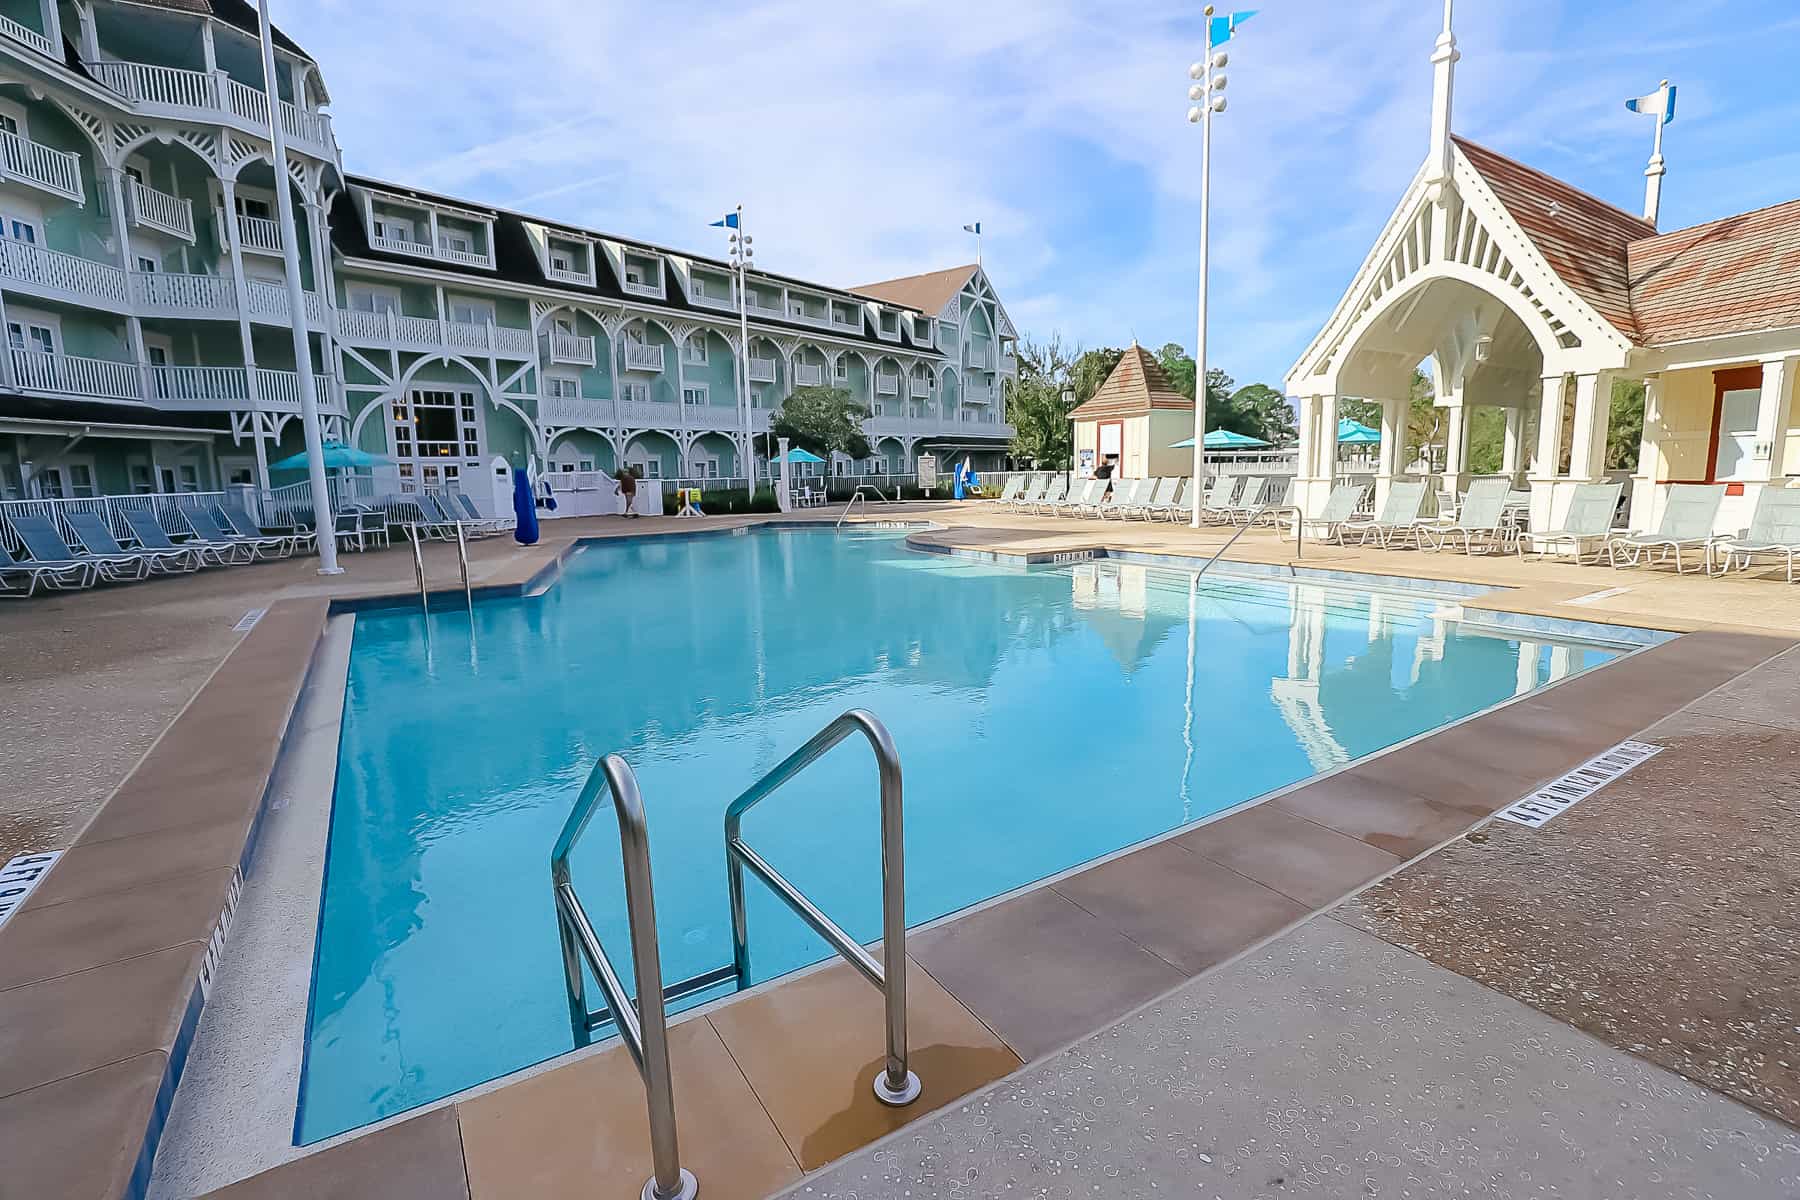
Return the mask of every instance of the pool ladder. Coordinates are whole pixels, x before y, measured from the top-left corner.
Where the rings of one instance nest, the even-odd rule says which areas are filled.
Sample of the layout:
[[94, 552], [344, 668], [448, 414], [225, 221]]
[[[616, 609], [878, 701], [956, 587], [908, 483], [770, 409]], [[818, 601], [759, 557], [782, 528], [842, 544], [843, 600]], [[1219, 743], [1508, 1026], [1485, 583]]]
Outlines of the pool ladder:
[[[920, 1080], [908, 1067], [905, 980], [902, 772], [898, 754], [883, 723], [867, 710], [853, 709], [840, 715], [736, 798], [726, 809], [724, 828], [733, 947], [733, 963], [662, 987], [645, 814], [633, 770], [618, 754], [607, 754], [594, 768], [556, 842], [550, 863], [571, 1022], [577, 1045], [587, 1045], [598, 1030], [612, 1024], [635, 1061], [645, 1084], [654, 1172], [642, 1190], [642, 1200], [692, 1200], [698, 1187], [692, 1174], [680, 1167], [667, 1043], [667, 1004], [733, 981], [740, 990], [749, 986], [751, 971], [744, 886], [746, 867], [885, 996], [886, 1062], [872, 1084], [879, 1100], [894, 1107], [911, 1103], [921, 1092]], [[881, 963], [742, 839], [742, 816], [855, 732], [868, 739], [877, 761], [880, 793], [883, 924]], [[637, 1000], [629, 998], [589, 919], [572, 883], [568, 859], [605, 795], [611, 795], [619, 824], [627, 916]], [[583, 962], [601, 987], [606, 1006], [596, 1011], [587, 1007]]]
[[[416, 521], [407, 525], [412, 550], [416, 581], [421, 601], [421, 611], [429, 616], [428, 588], [422, 554], [420, 526]], [[472, 615], [472, 591], [470, 583], [466, 537], [463, 523], [459, 521], [455, 523], [461, 582], [467, 607]]]

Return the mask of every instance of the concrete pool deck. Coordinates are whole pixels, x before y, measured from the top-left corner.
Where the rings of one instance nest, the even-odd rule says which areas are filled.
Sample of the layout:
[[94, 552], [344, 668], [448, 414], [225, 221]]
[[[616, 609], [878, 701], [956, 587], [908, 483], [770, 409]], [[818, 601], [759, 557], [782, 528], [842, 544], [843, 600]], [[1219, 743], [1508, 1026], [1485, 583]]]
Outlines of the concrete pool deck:
[[[1774, 633], [1799, 627], [1800, 602], [1787, 598], [1799, 594], [1761, 579], [1715, 581], [1665, 577], [1656, 572], [1615, 573], [1557, 563], [1463, 560], [1447, 556], [1357, 550], [1339, 554], [1336, 547], [1315, 552], [1311, 546], [1304, 557], [1305, 566], [1372, 573], [1459, 578], [1462, 581], [1519, 589], [1488, 600], [1467, 601], [1464, 605], [1515, 601], [1520, 609], [1585, 620], [1633, 620], [1633, 615], [1611, 611], [1616, 602], [1644, 610], [1637, 619], [1659, 628], [1714, 628], [1693, 638], [1683, 638], [1532, 699], [1548, 699], [1571, 688], [1581, 714], [1594, 719], [1572, 734], [1563, 713], [1530, 710], [1531, 700], [1477, 720], [1491, 720], [1516, 710], [1511, 724], [1479, 736], [1465, 735], [1438, 748], [1448, 754], [1440, 771], [1428, 757], [1388, 764], [1385, 775], [1381, 759], [1367, 760], [1377, 768], [1367, 785], [1342, 794], [1328, 805], [1333, 821], [1350, 819], [1347, 813], [1368, 824], [1362, 831], [1338, 828], [1305, 812], [1283, 813], [1288, 830], [1318, 830], [1296, 839], [1292, 863], [1256, 862], [1285, 837], [1279, 829], [1270, 829], [1277, 802], [1271, 802], [1266, 811], [1249, 810], [1181, 836], [1196, 837], [1212, 829], [1221, 843], [1177, 844], [1178, 838], [1133, 853], [1152, 854], [1129, 871], [1113, 866], [1124, 858], [1091, 869], [1097, 877], [1085, 882], [1070, 881], [1078, 876], [980, 910], [969, 916], [909, 938], [914, 957], [954, 997], [1023, 1058], [1034, 1058], [1180, 983], [1186, 976], [1232, 956], [1234, 942], [1224, 931], [1207, 930], [1212, 941], [1194, 945], [1193, 931], [1132, 925], [1154, 915], [1156, 906], [1116, 899], [1103, 874], [1108, 871], [1134, 885], [1176, 889], [1170, 895], [1189, 895], [1179, 889], [1194, 888], [1196, 896], [1228, 875], [1227, 888], [1216, 895], [1248, 932], [1239, 950], [1295, 922], [1326, 899], [1338, 897], [1395, 867], [1403, 859], [1457, 834], [1486, 815], [1472, 800], [1468, 814], [1456, 814], [1460, 824], [1450, 821], [1441, 810], [1454, 807], [1457, 786], [1466, 786], [1467, 762], [1479, 763], [1497, 787], [1560, 774], [1553, 766], [1577, 754], [1569, 765], [1582, 761], [1588, 753], [1578, 753], [1593, 737], [1606, 739], [1596, 749], [1612, 744], [1791, 644], [1791, 639], [1761, 638], [1719, 628], [1717, 617]], [[118, 1138], [94, 1138], [67, 1121], [70, 1111], [98, 1120], [110, 1103], [125, 1115], [125, 1128], [142, 1107], [152, 1059], [161, 1053], [165, 1079], [172, 1051], [186, 1019], [173, 1013], [137, 1039], [145, 1042], [83, 1049], [63, 1060], [57, 1039], [25, 1060], [33, 1069], [0, 1080], [0, 1148], [9, 1162], [23, 1160], [34, 1166], [49, 1158], [43, 1147], [59, 1144], [104, 1145]], [[1052, 933], [1049, 942], [1060, 941], [1070, 930], [1064, 903], [1090, 919], [1113, 923], [1114, 933], [1157, 962], [1122, 956], [1143, 969], [1108, 972], [1102, 987], [1088, 989], [1083, 1011], [1041, 1011], [1028, 1003], [1022, 1009], [1015, 995], [998, 1000], [979, 995], [982, 972], [968, 970], [971, 957], [956, 948], [989, 939], [956, 930], [958, 925], [986, 918], [993, 935], [1019, 949], [1035, 944], [1028, 935], [1034, 927]], [[239, 601], [289, 596], [289, 602], [275, 606], [240, 647], [246, 672], [261, 676], [287, 651], [268, 647], [286, 623], [309, 619], [293, 614], [316, 612], [312, 641], [323, 624], [324, 597], [404, 592], [410, 587], [410, 557], [392, 552], [349, 559], [354, 575], [349, 580], [319, 581], [304, 562], [223, 572], [208, 581], [219, 581], [221, 592], [208, 599], [218, 612]], [[1008, 525], [1007, 515], [959, 507], [950, 515], [967, 527], [932, 536], [986, 549], [1053, 549], [1100, 544], [1153, 552], [1209, 553], [1226, 535], [1213, 530], [1198, 538], [1186, 529], [1020, 518]], [[181, 940], [147, 950], [131, 942], [124, 957], [73, 967], [75, 959], [50, 956], [47, 966], [28, 970], [62, 972], [0, 987], [0, 1023], [20, 1029], [22, 1037], [40, 1033], [45, 1019], [31, 1014], [62, 1011], [64, 998], [58, 990], [79, 986], [67, 981], [126, 962], [147, 969], [139, 960], [205, 943], [219, 927], [220, 906], [211, 909], [211, 926], [204, 915], [193, 919], [194, 932], [182, 925]], [[684, 531], [744, 523], [718, 518], [703, 523], [646, 520], [558, 522], [545, 544], [528, 551], [497, 542], [481, 542], [473, 549], [479, 585], [518, 586], [551, 561], [570, 537], [649, 533], [663, 527]], [[57, 627], [74, 633], [87, 612], [94, 622], [89, 629], [109, 625], [108, 618], [179, 607], [172, 599], [186, 581], [63, 597], [37, 610], [31, 605], [12, 610], [38, 630], [52, 647], [57, 641]], [[185, 744], [179, 736], [181, 721], [164, 736], [114, 800], [131, 795], [148, 768], [153, 779], [156, 771], [178, 770], [198, 759], [217, 768], [221, 758], [236, 758], [228, 717], [243, 706], [230, 706], [227, 692], [214, 698], [227, 707], [211, 717], [214, 727], [201, 729]], [[48, 1195], [118, 1195], [128, 1185], [132, 1170], [142, 1170], [134, 1159], [123, 1176], [118, 1171], [129, 1157], [122, 1146], [114, 1158], [90, 1153], [82, 1165], [89, 1178], [79, 1181], [57, 1173], [35, 1178]], [[84, 898], [41, 894], [0, 934], [0, 966], [17, 958], [22, 928], [44, 931], [51, 916], [77, 924], [68, 927], [81, 927], [80, 913], [66, 908], [60, 915], [48, 911]], [[81, 835], [80, 850], [71, 854], [95, 859], [104, 843], [157, 834], [156, 828], [111, 827], [111, 802], [99, 822]], [[1247, 560], [1279, 562], [1292, 555], [1292, 545], [1254, 534], [1232, 549]], [[1335, 885], [1329, 872], [1321, 873], [1318, 842], [1337, 848], [1325, 856], [1333, 862], [1347, 854], [1356, 860], [1343, 881], [1345, 886], [1324, 897], [1320, 889]], [[251, 808], [260, 802], [265, 769], [253, 790], [246, 775], [234, 774], [217, 792], [244, 800]], [[55, 735], [70, 758], [77, 757], [79, 742], [68, 742], [81, 713], [64, 705], [63, 733]], [[355, 1141], [328, 1153], [310, 1156], [283, 1170], [299, 1169], [314, 1161], [311, 1170], [331, 1167], [327, 1160], [342, 1161]], [[454, 580], [454, 560], [439, 550], [431, 556], [433, 579]], [[1629, 585], [1631, 591], [1577, 606], [1566, 601], [1594, 591]], [[1583, 683], [1596, 683], [1639, 662], [1642, 665], [1616, 679], [1619, 689], [1585, 693]], [[159, 871], [160, 850], [135, 853], [133, 870]], [[97, 925], [117, 938], [119, 925], [130, 926], [135, 911], [121, 911]], [[204, 893], [205, 888], [193, 878], [225, 867], [172, 870], [168, 878], [181, 878]], [[427, 1119], [442, 1126], [444, 1109], [384, 1129], [377, 1140]], [[63, 887], [78, 874], [60, 863], [44, 888]], [[62, 1111], [65, 1128], [39, 1128], [34, 1114]], [[1537, 746], [1530, 754], [1491, 754], [1498, 736], [1505, 751], [1509, 746]], [[188, 904], [194, 914], [205, 914], [213, 895], [198, 895]], [[285, 704], [291, 705], [304, 663], [291, 671]], [[1257, 873], [1288, 871], [1287, 891]], [[113, 664], [114, 676], [129, 679], [133, 669], [153, 664]], [[1491, 798], [1489, 812], [1529, 789]], [[84, 937], [66, 933], [57, 936], [59, 947], [64, 941], [80, 949]], [[64, 1094], [78, 1094], [74, 1109], [54, 1104]], [[1052, 974], [1067, 967], [1052, 956], [1042, 966]], [[83, 953], [104, 957], [117, 951], [101, 945]], [[107, 892], [116, 906], [129, 887]], [[226, 580], [244, 585], [242, 593], [221, 587]], [[17, 702], [29, 705], [31, 688], [22, 689]], [[167, 941], [173, 934], [146, 935], [152, 943]], [[9, 1123], [5, 1114], [23, 1114], [24, 1124]], [[789, 1155], [801, 1166], [803, 1157], [787, 1142]], [[1263, 824], [1231, 826], [1242, 816]], [[1115, 906], [1104, 919], [1092, 910]], [[209, 712], [199, 700], [188, 711]], [[149, 1094], [152, 1110], [158, 1105], [154, 1086]], [[141, 706], [153, 710], [157, 702], [153, 696]], [[135, 1063], [144, 1080], [125, 1069]], [[1395, 804], [1414, 809], [1404, 818]], [[957, 979], [959, 967], [973, 982]], [[130, 702], [122, 693], [117, 698], [122, 708]], [[1258, 890], [1246, 893], [1237, 879]], [[1362, 849], [1350, 849], [1339, 844], [1356, 842]], [[219, 678], [229, 682], [231, 673], [223, 669]], [[1068, 988], [1072, 1001], [1082, 989]], [[128, 598], [142, 591], [135, 606]], [[47, 983], [58, 986], [32, 993]], [[171, 975], [185, 976], [185, 965]], [[24, 1021], [22, 1029], [7, 1013]], [[1449, 737], [1457, 728], [1433, 737]], [[1442, 836], [1432, 836], [1442, 822]], [[128, 645], [119, 653], [131, 657]]]

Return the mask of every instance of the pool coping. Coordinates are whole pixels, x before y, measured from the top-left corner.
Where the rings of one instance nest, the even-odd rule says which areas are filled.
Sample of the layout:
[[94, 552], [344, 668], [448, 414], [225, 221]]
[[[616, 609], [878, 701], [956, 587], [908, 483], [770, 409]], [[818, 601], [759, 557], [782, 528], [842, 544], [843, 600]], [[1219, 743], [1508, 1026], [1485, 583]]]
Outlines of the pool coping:
[[[0, 986], [0, 1015], [25, 990], [56, 984], [53, 1024], [79, 1025], [85, 1000], [107, 994], [159, 1019], [131, 1040], [103, 1049], [104, 1062], [76, 1053], [83, 1031], [74, 1029], [31, 1084], [0, 1094], [1, 1127], [0, 1148], [30, 1149], [28, 1184], [55, 1196], [141, 1196], [203, 1002], [212, 964], [223, 950], [233, 907], [266, 813], [267, 789], [331, 614], [414, 604], [417, 592], [388, 588], [360, 595], [279, 600], [233, 649], [81, 833], [38, 890], [0, 934], [0, 951], [17, 951], [35, 925], [54, 927], [55, 907], [78, 904], [116, 913], [115, 924], [144, 935], [123, 958], [113, 946], [74, 944], [56, 974]], [[764, 520], [739, 525], [578, 538], [512, 568], [512, 576], [474, 589], [485, 599], [542, 593], [581, 547], [606, 541], [741, 535], [755, 528], [833, 528], [830, 520]], [[136, 847], [105, 844], [186, 833], [219, 834], [215, 841], [161, 874], [144, 862], [119, 887], [83, 892], [74, 864]], [[151, 928], [154, 907], [175, 884], [216, 872], [216, 887], [199, 909]], [[1067, 873], [940, 919], [909, 933], [909, 943], [1065, 881]], [[1277, 792], [1113, 855], [1121, 858], [1281, 798]], [[160, 955], [177, 959], [172, 975], [122, 986], [117, 972], [141, 969]], [[1712, 633], [1701, 640], [1750, 639], [1765, 647], [1753, 666], [1795, 643], [1772, 635]], [[938, 522], [888, 518], [849, 524], [951, 530]], [[1322, 782], [1406, 747], [1402, 744], [1305, 783]], [[1177, 568], [1214, 555], [1144, 555]], [[444, 597], [461, 601], [461, 587], [429, 589], [432, 612]], [[1098, 556], [1128, 562], [1142, 553], [1097, 546]], [[1457, 724], [1476, 721], [1544, 693], [1535, 692]], [[1653, 622], [1611, 621], [1613, 628], [1662, 628]], [[44, 1146], [83, 1149], [52, 1161]], [[1396, 575], [1371, 572], [1371, 581], [1388, 588]], [[343, 1136], [348, 1140], [386, 1127], [378, 1123]], [[1646, 650], [1663, 650], [1690, 641], [1682, 636]], [[1606, 675], [1604, 671], [1573, 677], [1556, 687]], [[417, 1108], [387, 1120], [395, 1124], [420, 1115]], [[211, 769], [198, 775], [191, 768], [196, 755]], [[153, 840], [138, 847], [159, 852], [164, 844]], [[1743, 665], [1700, 693], [1750, 668]], [[1455, 724], [1422, 736], [1429, 738], [1455, 730]], [[502, 1087], [515, 1073], [483, 1087]], [[1109, 859], [1082, 865], [1097, 870]]]

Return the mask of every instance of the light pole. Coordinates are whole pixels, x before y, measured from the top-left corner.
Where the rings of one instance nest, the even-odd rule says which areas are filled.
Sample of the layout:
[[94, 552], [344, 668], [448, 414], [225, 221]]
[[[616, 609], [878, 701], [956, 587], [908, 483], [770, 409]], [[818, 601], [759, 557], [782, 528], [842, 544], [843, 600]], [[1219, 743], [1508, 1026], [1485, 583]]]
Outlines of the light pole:
[[[258, 7], [262, 65], [264, 75], [284, 269], [296, 361], [299, 400], [315, 526], [315, 540], [319, 557], [319, 574], [340, 574], [335, 539], [335, 522], [323, 462], [323, 446], [311, 354], [307, 315], [301, 281], [281, 107], [274, 66], [269, 0], [260, 0]], [[235, 214], [226, 212], [223, 220], [236, 220]], [[325, 252], [315, 244], [314, 255]]]
[[1200, 528], [1205, 463], [1204, 438], [1206, 431], [1208, 286], [1209, 256], [1210, 161], [1213, 114], [1225, 112], [1227, 77], [1222, 73], [1229, 60], [1225, 51], [1213, 48], [1229, 39], [1234, 26], [1251, 14], [1239, 13], [1226, 18], [1216, 18], [1212, 4], [1204, 8], [1204, 57], [1190, 66], [1188, 98], [1195, 103], [1187, 112], [1188, 121], [1202, 126], [1198, 304], [1196, 350], [1195, 409], [1190, 526]]
[[1067, 472], [1068, 486], [1072, 491], [1074, 483], [1074, 468], [1075, 454], [1074, 435], [1075, 423], [1073, 417], [1073, 412], [1076, 393], [1073, 388], [1065, 387], [1061, 392], [1061, 398], [1065, 413], [1065, 419], [1069, 421], [1070, 439]]
[[738, 386], [748, 492], [745, 505], [753, 504], [756, 489], [755, 457], [753, 442], [752, 399], [749, 388], [749, 354], [747, 311], [747, 272], [753, 261], [753, 240], [743, 228], [742, 209], [740, 204], [734, 211], [735, 218], [729, 237], [731, 264], [735, 273], [740, 331]]

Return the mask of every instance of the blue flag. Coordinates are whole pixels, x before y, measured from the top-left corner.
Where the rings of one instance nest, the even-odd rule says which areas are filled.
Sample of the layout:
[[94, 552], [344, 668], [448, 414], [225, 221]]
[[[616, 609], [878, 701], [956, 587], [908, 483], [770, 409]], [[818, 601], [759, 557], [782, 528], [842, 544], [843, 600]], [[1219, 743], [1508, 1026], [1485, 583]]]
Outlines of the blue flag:
[[734, 212], [728, 214], [720, 220], [710, 223], [710, 227], [724, 227], [734, 229], [739, 228], [739, 218], [738, 213]]
[[1209, 19], [1209, 42], [1212, 47], [1217, 48], [1229, 40], [1236, 28], [1254, 16], [1260, 10], [1246, 10], [1232, 13], [1228, 16], [1217, 16]]
[[1674, 85], [1666, 83], [1657, 90], [1647, 95], [1626, 100], [1625, 105], [1628, 110], [1636, 113], [1659, 114], [1662, 124], [1669, 124], [1675, 117], [1676, 89]]
[[979, 221], [972, 224], [965, 224], [963, 227], [964, 231], [969, 232], [973, 234], [980, 235], [981, 231], [981, 224]]

